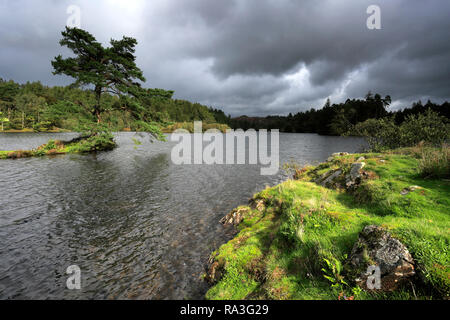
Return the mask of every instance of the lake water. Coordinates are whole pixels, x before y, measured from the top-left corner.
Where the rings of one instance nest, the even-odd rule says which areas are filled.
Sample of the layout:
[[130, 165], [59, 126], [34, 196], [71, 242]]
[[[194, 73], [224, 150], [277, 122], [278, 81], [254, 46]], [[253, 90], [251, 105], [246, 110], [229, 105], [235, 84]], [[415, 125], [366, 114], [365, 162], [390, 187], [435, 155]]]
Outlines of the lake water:
[[[246, 204], [251, 196], [268, 185], [275, 185], [288, 177], [282, 170], [276, 176], [261, 176], [259, 165], [174, 165], [171, 160], [171, 152], [175, 142], [150, 142], [147, 136], [131, 133], [119, 133], [116, 137], [119, 146], [115, 151], [85, 155], [71, 155], [13, 160], [0, 160], [0, 299], [201, 299], [208, 288], [201, 276], [210, 253], [228, 240], [233, 235], [219, 223], [220, 219], [238, 205]], [[364, 141], [358, 138], [327, 137], [310, 134], [280, 134], [280, 162], [296, 161], [299, 165], [323, 161], [333, 152], [360, 152]], [[0, 150], [30, 149], [45, 143], [50, 139], [70, 140], [75, 134], [0, 134]], [[66, 289], [66, 268], [71, 265], [78, 265], [81, 269], [82, 288], [78, 292]], [[143, 142], [138, 147], [132, 138], [136, 138]]]

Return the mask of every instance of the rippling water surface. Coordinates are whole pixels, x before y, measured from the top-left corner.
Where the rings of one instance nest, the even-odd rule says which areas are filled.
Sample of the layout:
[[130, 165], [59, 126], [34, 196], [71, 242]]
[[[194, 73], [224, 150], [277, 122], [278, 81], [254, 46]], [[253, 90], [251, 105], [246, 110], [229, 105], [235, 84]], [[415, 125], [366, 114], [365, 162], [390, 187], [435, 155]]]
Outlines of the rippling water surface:
[[[277, 176], [261, 176], [258, 165], [174, 165], [171, 161], [172, 142], [160, 142], [150, 143], [148, 137], [127, 133], [121, 133], [115, 138], [120, 147], [111, 152], [87, 155], [73, 155], [13, 160], [0, 160], [0, 299], [201, 299], [208, 288], [201, 278], [209, 254], [230, 238], [230, 230], [225, 230], [218, 222], [228, 211], [241, 204], [245, 204], [253, 194], [268, 185], [273, 185], [287, 178], [281, 170]], [[325, 160], [331, 153], [340, 151], [355, 152], [362, 148], [362, 140], [355, 138], [327, 137], [305, 134], [280, 134], [280, 162], [284, 163], [293, 160], [301, 164]], [[69, 140], [75, 134], [0, 134], [0, 150], [30, 149], [45, 143], [51, 138]], [[79, 292], [66, 289], [66, 267], [77, 264], [82, 270], [82, 288]], [[137, 147], [131, 138], [137, 138], [144, 143]]]

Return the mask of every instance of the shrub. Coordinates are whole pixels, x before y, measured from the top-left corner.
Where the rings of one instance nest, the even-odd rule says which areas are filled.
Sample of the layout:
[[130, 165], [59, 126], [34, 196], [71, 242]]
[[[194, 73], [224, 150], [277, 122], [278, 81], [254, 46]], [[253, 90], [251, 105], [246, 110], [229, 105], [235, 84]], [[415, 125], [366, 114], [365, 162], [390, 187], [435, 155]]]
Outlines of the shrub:
[[433, 145], [434, 146], [440, 146], [449, 140], [450, 134], [450, 125], [445, 117], [440, 116], [435, 112], [429, 109], [425, 113], [421, 114], [408, 116], [405, 121], [401, 126], [401, 134], [400, 138], [402, 146], [413, 146], [423, 141]]
[[379, 119], [369, 119], [354, 126], [346, 135], [356, 135], [365, 137], [371, 151], [376, 152], [404, 147], [411, 147], [421, 142], [425, 142], [434, 146], [438, 146], [450, 140], [450, 125], [448, 121], [445, 117], [440, 116], [435, 112], [430, 109], [423, 114], [409, 116], [400, 126], [395, 124], [394, 117]]
[[357, 124], [348, 134], [355, 135], [365, 137], [370, 148], [372, 152], [377, 152], [382, 151], [388, 149], [394, 149], [402, 146], [399, 138], [400, 134], [400, 128], [396, 125], [393, 117], [389, 118], [377, 119], [369, 119], [363, 122]]

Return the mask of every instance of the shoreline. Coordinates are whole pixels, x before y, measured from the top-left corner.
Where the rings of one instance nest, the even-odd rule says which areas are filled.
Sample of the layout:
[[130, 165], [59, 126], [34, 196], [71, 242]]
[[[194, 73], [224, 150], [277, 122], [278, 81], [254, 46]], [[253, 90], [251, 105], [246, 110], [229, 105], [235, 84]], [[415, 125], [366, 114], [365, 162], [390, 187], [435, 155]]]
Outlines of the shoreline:
[[[450, 255], [448, 251], [450, 223], [448, 216], [450, 209], [450, 184], [448, 179], [426, 179], [417, 172], [420, 162], [420, 151], [413, 147], [384, 153], [336, 154], [316, 167], [294, 168], [294, 178], [255, 194], [248, 204], [233, 210], [220, 221], [226, 228], [234, 228], [237, 232], [236, 236], [212, 253], [204, 276], [211, 286], [205, 296], [209, 300], [275, 299], [312, 300], [319, 299], [333, 300], [412, 299], [447, 299], [450, 295]], [[375, 245], [365, 243], [369, 230], [374, 230], [393, 243], [401, 243], [405, 257], [402, 261], [410, 260], [410, 264], [395, 265], [391, 271], [383, 270], [381, 290], [368, 290], [363, 281], [366, 268], [371, 265], [384, 265], [370, 249]], [[361, 246], [365, 248], [359, 252]]]

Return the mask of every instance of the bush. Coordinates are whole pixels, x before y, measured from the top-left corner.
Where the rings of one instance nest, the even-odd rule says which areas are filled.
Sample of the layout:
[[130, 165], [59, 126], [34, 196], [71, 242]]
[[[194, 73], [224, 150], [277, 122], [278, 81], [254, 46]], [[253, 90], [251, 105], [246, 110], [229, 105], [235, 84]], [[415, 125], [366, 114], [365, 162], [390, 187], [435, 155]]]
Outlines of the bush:
[[398, 137], [400, 136], [400, 129], [396, 125], [393, 117], [389, 118], [377, 119], [369, 119], [363, 122], [357, 124], [348, 134], [360, 136], [365, 137], [370, 148], [374, 152], [378, 152], [387, 149], [394, 149], [400, 147], [400, 141]]
[[365, 137], [371, 151], [376, 152], [381, 152], [390, 149], [394, 149], [404, 147], [411, 147], [416, 145], [420, 142], [425, 142], [434, 146], [438, 146], [445, 142], [449, 141], [450, 137], [450, 125], [445, 117], [441, 117], [435, 112], [430, 109], [423, 113], [416, 116], [411, 115], [399, 126], [395, 124], [394, 117], [378, 119], [369, 119], [354, 126], [346, 135], [356, 135]]
[[421, 114], [408, 116], [405, 121], [401, 126], [401, 145], [407, 147], [416, 145], [423, 141], [431, 144], [436, 147], [441, 145], [449, 140], [450, 136], [450, 125], [445, 117], [440, 116], [435, 112], [429, 109], [425, 113]]

